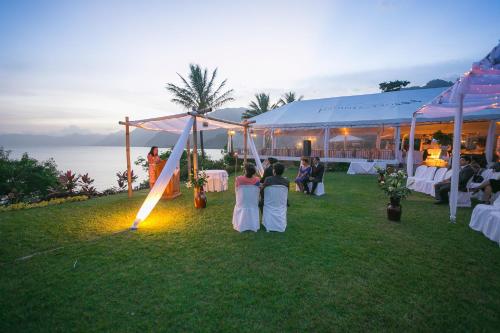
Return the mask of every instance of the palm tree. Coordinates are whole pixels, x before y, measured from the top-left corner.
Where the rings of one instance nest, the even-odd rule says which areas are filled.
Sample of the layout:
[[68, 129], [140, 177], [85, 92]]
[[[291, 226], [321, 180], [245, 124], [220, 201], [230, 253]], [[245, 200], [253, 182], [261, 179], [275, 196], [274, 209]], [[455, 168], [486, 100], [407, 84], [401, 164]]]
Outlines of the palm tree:
[[289, 103], [302, 100], [304, 96], [302, 94], [301, 96], [297, 98], [296, 93], [291, 91], [286, 93], [285, 93], [276, 104], [278, 106], [282, 106]]
[[274, 108], [276, 106], [270, 104], [270, 95], [262, 92], [262, 93], [255, 94], [255, 96], [256, 100], [251, 102], [249, 105], [249, 109], [248, 109], [243, 113], [242, 117], [243, 119], [247, 119], [258, 115], [266, 112]]
[[[235, 99], [232, 97], [233, 89], [228, 90], [224, 92], [222, 90], [226, 83], [227, 79], [225, 79], [216, 87], [215, 81], [217, 74], [217, 68], [209, 75], [207, 68], [203, 69], [198, 64], [189, 64], [190, 70], [187, 80], [177, 72], [177, 74], [183, 82], [183, 88], [172, 83], [167, 83], [166, 88], [174, 97], [170, 100], [175, 103], [183, 106], [187, 109], [193, 109], [200, 110], [208, 108], [217, 108]], [[200, 129], [200, 143], [202, 156], [204, 156], [203, 137], [202, 131]]]

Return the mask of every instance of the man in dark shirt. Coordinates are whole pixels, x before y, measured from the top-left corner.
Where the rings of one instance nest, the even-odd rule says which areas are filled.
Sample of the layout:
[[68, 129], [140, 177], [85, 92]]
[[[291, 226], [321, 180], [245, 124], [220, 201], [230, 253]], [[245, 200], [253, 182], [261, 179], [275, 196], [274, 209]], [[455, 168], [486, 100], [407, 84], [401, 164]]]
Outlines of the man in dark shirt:
[[271, 157], [269, 157], [266, 162], [267, 162], [267, 167], [265, 167], [264, 172], [264, 173], [261, 178], [261, 184], [263, 184], [264, 183], [266, 178], [272, 176], [273, 176], [273, 166], [277, 161], [275, 158]]
[[[320, 158], [318, 157], [313, 157], [313, 162], [311, 174], [309, 178], [304, 182], [304, 190], [305, 188], [307, 194], [314, 194], [318, 184], [319, 183], [323, 182], [324, 167], [320, 162]], [[309, 191], [308, 182], [312, 182], [312, 189], [310, 193]]]
[[[269, 186], [278, 185], [286, 186], [288, 189], [290, 183], [288, 179], [282, 176], [282, 173], [283, 175], [285, 169], [283, 164], [277, 162], [273, 164], [273, 175], [266, 178], [264, 182], [262, 183], [261, 188], [261, 199], [259, 205], [259, 206], [261, 210], [262, 211], [264, 204], [264, 191], [265, 187]], [[287, 206], [289, 206], [288, 201], [287, 202]]]
[[[462, 192], [467, 192], [467, 187], [466, 189], [467, 184], [470, 179], [474, 174], [474, 170], [470, 165], [471, 161], [471, 157], [466, 155], [460, 157], [460, 165], [461, 169], [459, 173], [459, 179], [458, 190]], [[447, 179], [434, 185], [435, 187], [436, 199], [438, 200], [436, 204], [449, 204], [449, 194], [451, 187], [451, 179]]]

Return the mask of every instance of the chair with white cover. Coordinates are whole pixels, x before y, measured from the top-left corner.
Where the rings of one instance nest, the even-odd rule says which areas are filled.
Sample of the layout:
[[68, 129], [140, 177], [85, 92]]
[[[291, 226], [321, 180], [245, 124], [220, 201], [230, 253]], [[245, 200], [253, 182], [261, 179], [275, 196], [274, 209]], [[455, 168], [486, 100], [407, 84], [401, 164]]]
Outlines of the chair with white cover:
[[485, 236], [491, 240], [497, 242], [500, 246], [500, 198], [497, 198], [492, 205], [488, 205], [480, 204], [475, 207], [472, 213], [471, 220], [469, 226], [474, 230], [482, 232]]
[[407, 187], [411, 188], [411, 187], [415, 182], [417, 179], [421, 179], [424, 175], [427, 168], [427, 166], [425, 165], [420, 165], [416, 170], [414, 176], [409, 176], [407, 179]]
[[[434, 194], [434, 185], [444, 180], [447, 173], [447, 168], [439, 168], [435, 173], [435, 174], [432, 180], [427, 180], [423, 183], [421, 192], [427, 194]], [[450, 173], [450, 178], [451, 176], [451, 171]]]
[[234, 229], [240, 232], [247, 231], [258, 231], [260, 227], [259, 218], [259, 208], [258, 206], [260, 190], [258, 186], [252, 185], [241, 185], [236, 190], [236, 203], [233, 212], [232, 224]]
[[472, 182], [469, 186], [469, 190], [473, 191], [472, 195], [472, 199], [473, 198], [477, 199], [482, 201], [484, 192], [476, 189], [481, 187], [486, 184], [489, 180], [495, 177], [495, 174], [493, 169], [486, 169], [482, 171], [480, 175], [483, 179], [482, 181], [478, 182]]
[[458, 191], [457, 203], [457, 207], [471, 207], [472, 203], [471, 202], [471, 193], [469, 190], [470, 184], [472, 183], [473, 177], [471, 177], [467, 183], [466, 187], [466, 191]]
[[[425, 192], [423, 192], [435, 197], [435, 189], [434, 185], [445, 180], [447, 180], [451, 179], [452, 174], [452, 170], [450, 169], [446, 171], [445, 170], [444, 176], [438, 181], [436, 181], [436, 177], [435, 176], [435, 180], [427, 182], [426, 185]], [[447, 168], [442, 168], [445, 169]]]
[[424, 190], [425, 182], [428, 181], [433, 180], [437, 167], [428, 167], [425, 171], [424, 176], [420, 179], [416, 179], [415, 181], [410, 188], [418, 192], [423, 192]]
[[[322, 181], [323, 182], [319, 182], [317, 185], [314, 195], [319, 196], [321, 196], [325, 194], [324, 186], [324, 182]], [[311, 193], [312, 189], [312, 182], [309, 182], [308, 185], [309, 190]]]
[[278, 185], [269, 186], [264, 188], [264, 202], [262, 223], [267, 231], [273, 231], [284, 232], [286, 228], [287, 224], [287, 207], [288, 189], [286, 186]]

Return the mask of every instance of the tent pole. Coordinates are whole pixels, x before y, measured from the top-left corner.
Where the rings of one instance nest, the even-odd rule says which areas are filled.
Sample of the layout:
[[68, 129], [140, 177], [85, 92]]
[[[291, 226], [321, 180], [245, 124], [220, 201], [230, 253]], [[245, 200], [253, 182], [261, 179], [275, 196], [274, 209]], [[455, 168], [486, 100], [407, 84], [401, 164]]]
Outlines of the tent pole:
[[400, 161], [399, 156], [400, 146], [400, 142], [401, 132], [400, 127], [399, 125], [395, 127], [395, 133], [394, 144], [395, 142], [394, 149], [394, 157], [398, 162], [399, 163]]
[[125, 129], [126, 152], [127, 172], [127, 177], [128, 193], [128, 197], [131, 198], [133, 194], [132, 189], [132, 182], [131, 167], [130, 146], [130, 132], [128, 122], [129, 124], [129, 116], [125, 117], [125, 124], [126, 122]]
[[409, 139], [409, 148], [407, 154], [407, 175], [408, 177], [413, 176], [414, 158], [414, 141], [416, 125], [416, 113], [414, 113], [412, 118]]
[[464, 93], [460, 93], [459, 98], [459, 107], [455, 114], [454, 125], [453, 149], [452, 156], [452, 172], [450, 194], [449, 202], [450, 208], [450, 223], [456, 223], [456, 213], [457, 209], [458, 189], [460, 165], [461, 139], [463, 111]]
[[188, 178], [189, 183], [191, 180], [191, 161], [190, 144], [190, 138], [188, 137], [186, 146], [187, 154], [187, 160]]
[[248, 163], [247, 162], [247, 155], [248, 137], [248, 125], [246, 124], [244, 128], [244, 164]]
[[193, 144], [193, 176], [196, 181], [198, 178], [198, 158], [197, 139], [197, 134], [198, 136], [197, 129], [197, 120], [195, 115], [194, 118], [192, 130]]
[[493, 162], [493, 153], [495, 142], [496, 134], [496, 120], [492, 120], [489, 122], [489, 126], [488, 130], [486, 143], [485, 148], [485, 152], [486, 160], [488, 165]]
[[323, 154], [325, 159], [329, 157], [329, 134], [330, 130], [327, 126], [324, 130], [324, 144], [323, 146], [324, 154]]
[[271, 129], [271, 156], [275, 155], [274, 154], [275, 146], [276, 141], [275, 143], [275, 135], [274, 131], [276, 131], [273, 129], [275, 128]]

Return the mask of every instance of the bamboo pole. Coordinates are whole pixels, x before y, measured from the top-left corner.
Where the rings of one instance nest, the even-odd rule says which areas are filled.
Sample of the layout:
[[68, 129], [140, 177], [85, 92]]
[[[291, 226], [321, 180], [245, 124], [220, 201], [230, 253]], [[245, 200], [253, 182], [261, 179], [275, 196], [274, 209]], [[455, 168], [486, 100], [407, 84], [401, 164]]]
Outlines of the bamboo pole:
[[187, 160], [188, 178], [189, 183], [191, 180], [191, 160], [190, 145], [190, 141], [189, 137], [188, 137], [186, 149], [187, 149]]
[[130, 198], [131, 198], [133, 193], [132, 190], [132, 186], [131, 167], [130, 146], [130, 134], [128, 122], [129, 122], [129, 116], [125, 117], [125, 121], [126, 125], [125, 124], [126, 150], [127, 171], [128, 196]]
[[194, 116], [193, 129], [192, 128], [193, 146], [193, 176], [196, 181], [198, 177], [198, 159], [197, 140], [197, 134], [198, 136], [197, 129], [197, 121], [196, 116]]
[[248, 124], [246, 124], [244, 128], [244, 164], [248, 163], [247, 162], [247, 155], [248, 137]]

